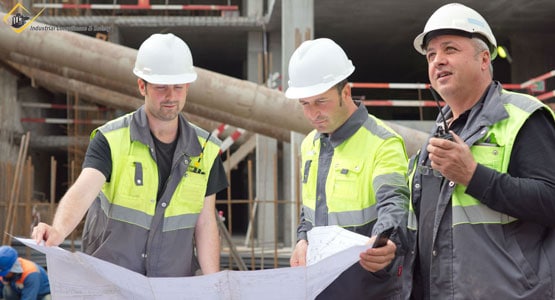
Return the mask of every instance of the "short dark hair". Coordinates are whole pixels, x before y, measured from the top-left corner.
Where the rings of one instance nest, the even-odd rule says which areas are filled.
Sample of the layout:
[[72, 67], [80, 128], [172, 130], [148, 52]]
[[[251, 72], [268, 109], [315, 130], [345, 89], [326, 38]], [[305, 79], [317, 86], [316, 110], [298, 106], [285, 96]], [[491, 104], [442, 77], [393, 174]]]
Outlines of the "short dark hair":
[[341, 81], [335, 85], [336, 88], [339, 94], [341, 95], [341, 93], [344, 87], [348, 84], [348, 80], [346, 79], [345, 79]]

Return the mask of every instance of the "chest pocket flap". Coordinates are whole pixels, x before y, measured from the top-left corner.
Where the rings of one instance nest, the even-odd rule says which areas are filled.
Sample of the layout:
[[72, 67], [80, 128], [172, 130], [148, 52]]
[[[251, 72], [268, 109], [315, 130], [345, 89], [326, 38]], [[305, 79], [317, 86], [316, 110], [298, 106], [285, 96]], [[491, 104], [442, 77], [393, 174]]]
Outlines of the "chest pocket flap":
[[331, 167], [329, 175], [328, 186], [332, 186], [333, 190], [331, 192], [332, 197], [328, 197], [328, 206], [343, 210], [357, 209], [359, 207], [345, 207], [347, 206], [356, 205], [358, 199], [362, 198], [364, 179], [363, 173], [364, 161], [362, 160], [353, 160], [343, 159], [335, 161]]

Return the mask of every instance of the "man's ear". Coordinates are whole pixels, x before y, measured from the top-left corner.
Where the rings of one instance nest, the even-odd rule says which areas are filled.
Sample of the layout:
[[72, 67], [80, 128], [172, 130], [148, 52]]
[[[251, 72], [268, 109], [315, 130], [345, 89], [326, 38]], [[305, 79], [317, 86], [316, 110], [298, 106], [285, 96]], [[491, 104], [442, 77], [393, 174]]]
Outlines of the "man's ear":
[[342, 96], [344, 97], [345, 100], [347, 97], [351, 97], [351, 87], [348, 82], [343, 88], [342, 92]]
[[145, 96], [146, 94], [146, 85], [145, 81], [140, 78], [138, 78], [137, 81], [139, 90], [142, 96]]
[[484, 70], [488, 70], [490, 66], [491, 62], [491, 54], [487, 51], [483, 51], [482, 54], [482, 67]]

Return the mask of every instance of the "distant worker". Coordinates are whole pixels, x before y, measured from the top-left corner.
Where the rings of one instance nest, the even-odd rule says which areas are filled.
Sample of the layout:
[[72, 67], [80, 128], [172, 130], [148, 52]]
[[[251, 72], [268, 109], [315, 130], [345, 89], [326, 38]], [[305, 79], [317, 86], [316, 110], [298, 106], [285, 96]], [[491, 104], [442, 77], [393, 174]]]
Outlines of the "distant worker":
[[315, 129], [302, 141], [301, 150], [302, 208], [297, 233], [297, 242], [290, 260], [291, 267], [306, 265], [306, 255], [308, 244], [307, 233], [315, 226], [337, 225], [357, 233], [368, 236], [372, 242], [377, 234], [389, 228], [394, 228], [396, 232], [384, 247], [372, 248], [361, 254], [360, 264], [355, 264], [343, 273], [319, 295], [317, 299], [399, 299], [401, 294], [401, 275], [406, 245], [403, 239], [408, 213], [407, 156], [402, 138], [380, 120], [369, 114], [365, 106], [353, 100], [347, 78], [353, 73], [355, 68], [341, 47], [330, 39], [321, 38], [303, 42], [294, 52], [289, 62], [289, 86], [285, 93], [286, 97], [299, 100], [305, 116]]
[[410, 174], [412, 191], [409, 226], [417, 231], [416, 257], [413, 299], [505, 299], [555, 299], [555, 156], [550, 151], [555, 148], [555, 116], [549, 107], [532, 96], [504, 90], [501, 84], [493, 79], [491, 60], [496, 56], [496, 40], [486, 20], [475, 10], [457, 3], [441, 6], [429, 18], [422, 33], [415, 38], [413, 47], [427, 59], [429, 80], [433, 88], [446, 104], [438, 116], [432, 136], [412, 162]]
[[220, 242], [215, 210], [215, 194], [229, 186], [219, 154], [220, 141], [206, 131], [188, 122], [182, 113], [190, 83], [196, 80], [197, 75], [194, 69], [190, 50], [184, 41], [172, 34], [154, 34], [142, 43], [138, 51], [134, 71], [140, 92], [145, 98], [145, 104], [135, 111], [109, 122], [93, 131], [81, 173], [76, 181], [60, 201], [52, 226], [41, 223], [33, 229], [32, 237], [38, 242], [44, 241], [47, 246], [59, 245], [74, 229], [88, 210], [83, 233], [82, 248], [83, 252], [150, 277], [181, 277], [194, 275], [199, 264], [203, 274], [219, 272]]
[[9, 246], [0, 246], [0, 279], [2, 282], [2, 295], [4, 300], [51, 300], [49, 280], [45, 269], [34, 262], [20, 257], [15, 249]]

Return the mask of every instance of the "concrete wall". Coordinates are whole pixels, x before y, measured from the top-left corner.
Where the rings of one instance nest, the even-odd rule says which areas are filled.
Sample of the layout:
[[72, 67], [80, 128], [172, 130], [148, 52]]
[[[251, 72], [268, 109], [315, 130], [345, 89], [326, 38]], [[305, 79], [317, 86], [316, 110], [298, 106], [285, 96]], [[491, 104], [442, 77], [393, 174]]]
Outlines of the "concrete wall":
[[[19, 148], [18, 146], [23, 130], [20, 121], [20, 110], [17, 101], [17, 84], [18, 76], [16, 76], [8, 70], [0, 67], [0, 161], [11, 161], [15, 163], [17, 160]], [[18, 141], [16, 146], [13, 141]]]

